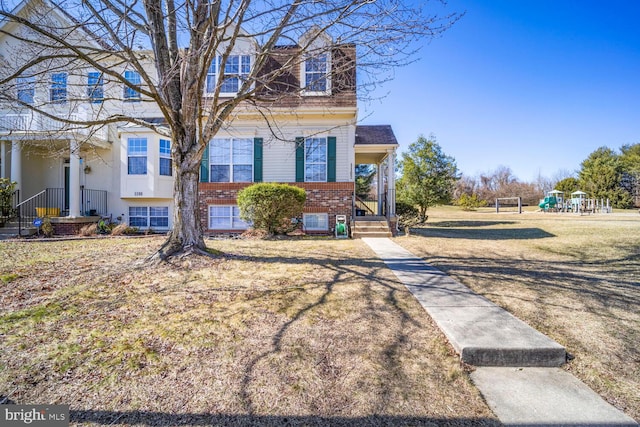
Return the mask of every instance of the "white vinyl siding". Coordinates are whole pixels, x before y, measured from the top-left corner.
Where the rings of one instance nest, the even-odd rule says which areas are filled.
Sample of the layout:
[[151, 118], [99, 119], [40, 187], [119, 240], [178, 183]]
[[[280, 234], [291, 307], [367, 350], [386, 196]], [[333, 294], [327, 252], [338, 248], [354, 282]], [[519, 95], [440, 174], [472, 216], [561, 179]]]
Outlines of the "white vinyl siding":
[[296, 163], [295, 158], [296, 145], [294, 141], [296, 137], [312, 134], [330, 135], [336, 137], [336, 182], [348, 182], [354, 180], [352, 168], [354, 159], [354, 150], [353, 143], [355, 136], [355, 126], [348, 124], [343, 126], [335, 127], [323, 133], [322, 129], [312, 128], [296, 128], [288, 130], [284, 137], [289, 141], [282, 141], [270, 139], [269, 135], [265, 135], [263, 157], [263, 182], [295, 182]]

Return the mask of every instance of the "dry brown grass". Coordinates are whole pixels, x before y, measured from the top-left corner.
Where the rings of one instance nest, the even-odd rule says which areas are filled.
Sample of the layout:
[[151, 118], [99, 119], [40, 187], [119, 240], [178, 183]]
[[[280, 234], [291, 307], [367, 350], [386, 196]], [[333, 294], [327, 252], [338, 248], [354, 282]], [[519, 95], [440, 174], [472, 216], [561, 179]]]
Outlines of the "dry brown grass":
[[47, 403], [70, 404], [72, 424], [129, 425], [498, 425], [496, 420], [482, 400], [440, 332], [408, 292], [361, 241], [308, 240], [252, 241], [241, 240], [209, 241], [209, 246], [225, 255], [151, 267], [137, 264], [161, 245], [162, 237], [137, 239], [112, 238], [61, 242], [1, 243], [0, 248], [0, 394], [17, 403]]
[[429, 212], [429, 220], [425, 228], [413, 230], [414, 236], [396, 238], [398, 243], [481, 294], [486, 296], [542, 332], [564, 345], [575, 358], [566, 368], [599, 393], [608, 401], [636, 419], [640, 418], [640, 216], [636, 211], [611, 215], [580, 215], [550, 213], [496, 214], [489, 211], [465, 213], [453, 208], [439, 208]]

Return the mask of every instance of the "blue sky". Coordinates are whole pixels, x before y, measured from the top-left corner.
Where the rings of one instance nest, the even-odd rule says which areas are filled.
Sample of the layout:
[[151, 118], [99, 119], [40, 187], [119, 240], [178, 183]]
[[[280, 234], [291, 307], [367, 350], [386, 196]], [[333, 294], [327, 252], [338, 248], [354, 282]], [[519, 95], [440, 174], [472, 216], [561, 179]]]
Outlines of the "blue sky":
[[519, 180], [534, 181], [538, 175], [553, 177], [561, 171], [575, 172], [592, 151], [603, 145], [617, 150], [622, 145], [640, 143], [640, 0], [579, 1], [557, 0], [448, 0], [447, 11], [466, 11], [466, 15], [440, 38], [424, 43], [417, 62], [396, 70], [395, 79], [380, 89], [378, 95], [388, 94], [383, 100], [359, 104], [362, 124], [392, 124], [402, 151], [421, 134], [426, 136], [433, 133], [445, 153], [455, 158], [462, 174], [472, 176], [504, 166], [510, 167]]

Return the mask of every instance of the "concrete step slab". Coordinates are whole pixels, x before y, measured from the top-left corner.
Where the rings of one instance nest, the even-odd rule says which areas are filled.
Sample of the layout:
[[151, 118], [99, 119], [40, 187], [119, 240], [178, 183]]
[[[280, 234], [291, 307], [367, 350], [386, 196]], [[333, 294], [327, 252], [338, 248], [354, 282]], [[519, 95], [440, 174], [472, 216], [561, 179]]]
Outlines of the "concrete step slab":
[[392, 237], [392, 236], [391, 232], [366, 232], [354, 231], [352, 234], [354, 239], [355, 238], [385, 238]]
[[628, 416], [605, 401], [596, 393], [568, 372], [558, 368], [511, 368], [481, 367], [470, 374], [472, 379], [495, 414], [505, 426], [575, 426], [620, 426], [637, 427], [638, 423]]
[[533, 366], [554, 367], [561, 366], [566, 360], [566, 352], [563, 346], [542, 334], [484, 297], [478, 295], [465, 286], [429, 265], [389, 239], [371, 239], [362, 239], [369, 245], [414, 295], [444, 333], [464, 362], [477, 366]]

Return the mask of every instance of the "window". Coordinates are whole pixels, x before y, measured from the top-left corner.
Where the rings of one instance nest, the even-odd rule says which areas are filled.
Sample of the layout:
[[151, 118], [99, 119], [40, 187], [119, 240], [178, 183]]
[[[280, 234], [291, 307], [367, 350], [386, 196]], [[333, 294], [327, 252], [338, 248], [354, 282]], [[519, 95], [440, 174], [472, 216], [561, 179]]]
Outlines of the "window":
[[34, 104], [35, 86], [35, 77], [32, 76], [28, 77], [17, 77], [17, 96], [18, 100], [24, 103], [30, 104]]
[[67, 99], [67, 73], [55, 73], [51, 75], [50, 92], [50, 102], [55, 103], [65, 103]]
[[322, 94], [326, 94], [329, 89], [328, 79], [329, 65], [328, 54], [322, 54], [306, 59], [304, 65], [304, 91], [308, 93], [309, 92]]
[[[224, 65], [224, 76], [220, 89], [220, 93], [237, 93], [242, 85], [243, 81], [247, 80], [251, 67], [251, 57], [248, 55], [230, 55]], [[217, 81], [217, 76], [220, 72], [222, 65], [222, 57], [218, 56], [212, 62], [207, 72], [206, 93], [215, 93]]]
[[169, 212], [168, 207], [129, 207], [129, 225], [133, 227], [144, 228], [150, 227], [155, 228], [169, 228]]
[[168, 211], [168, 207], [149, 207], [149, 223], [151, 227], [162, 228], [168, 228], [169, 224]]
[[307, 138], [305, 141], [305, 159], [304, 182], [327, 182], [327, 142], [326, 138]]
[[253, 139], [222, 138], [212, 140], [209, 149], [210, 175], [210, 182], [253, 182]]
[[148, 227], [148, 211], [147, 207], [129, 207], [129, 225], [133, 227]]
[[130, 138], [127, 140], [128, 144], [127, 148], [128, 160], [128, 175], [147, 175], [147, 138]]
[[315, 213], [313, 214], [303, 214], [303, 223], [305, 230], [316, 231], [326, 231], [329, 229], [328, 220], [328, 213]]
[[[140, 92], [126, 85], [125, 84], [123, 97], [125, 101], [135, 102], [140, 101], [141, 97]], [[141, 78], [139, 73], [135, 71], [125, 71], [124, 78], [131, 84], [135, 86], [140, 86], [141, 82]]]
[[244, 230], [248, 228], [249, 224], [241, 219], [240, 218], [240, 212], [238, 206], [209, 206], [209, 229], [218, 230]]
[[172, 169], [171, 146], [171, 142], [168, 140], [160, 139], [159, 144], [159, 171], [160, 175], [165, 176], [172, 176]]
[[99, 103], [103, 102], [104, 98], [104, 82], [103, 78], [102, 73], [98, 72], [88, 72], [87, 95], [92, 103]]

